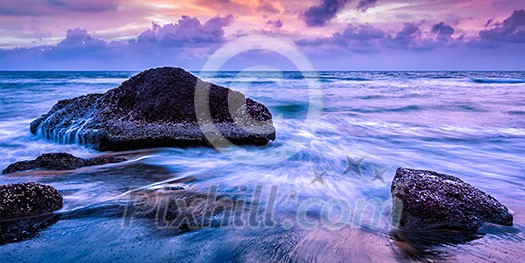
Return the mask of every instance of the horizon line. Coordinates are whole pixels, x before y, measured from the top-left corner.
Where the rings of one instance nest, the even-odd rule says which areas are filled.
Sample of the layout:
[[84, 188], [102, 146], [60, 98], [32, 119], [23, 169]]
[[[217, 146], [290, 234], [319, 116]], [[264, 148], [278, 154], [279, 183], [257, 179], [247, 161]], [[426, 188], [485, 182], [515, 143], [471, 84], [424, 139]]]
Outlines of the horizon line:
[[[260, 71], [246, 70], [228, 70], [212, 71], [190, 70], [179, 67], [189, 72], [525, 72], [525, 69], [521, 70], [503, 70], [499, 69], [491, 70], [432, 70], [318, 70], [312, 71], [290, 70], [266, 70]], [[99, 69], [95, 70], [75, 70], [77, 69], [69, 70], [64, 69], [50, 70], [8, 70], [0, 69], [0, 72], [138, 72], [161, 67], [151, 67], [146, 69], [138, 70], [129, 70], [131, 69], [114, 70], [116, 69], [108, 70]]]

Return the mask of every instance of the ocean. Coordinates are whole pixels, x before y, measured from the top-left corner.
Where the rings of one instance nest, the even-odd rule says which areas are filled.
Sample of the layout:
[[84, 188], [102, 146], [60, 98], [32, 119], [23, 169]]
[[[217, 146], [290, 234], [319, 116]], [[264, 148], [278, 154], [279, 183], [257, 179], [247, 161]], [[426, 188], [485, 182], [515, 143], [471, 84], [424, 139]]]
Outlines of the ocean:
[[[273, 115], [278, 139], [263, 147], [249, 146], [232, 149], [196, 148], [166, 148], [117, 153], [128, 158], [128, 162], [53, 174], [38, 172], [0, 176], [0, 184], [35, 181], [51, 185], [64, 195], [64, 207], [60, 210], [61, 218], [40, 230], [36, 236], [16, 242], [0, 245], [1, 262], [109, 261], [128, 262], [161, 261], [258, 261], [403, 261], [408, 259], [458, 261], [517, 261], [522, 254], [525, 236], [525, 72], [194, 72], [202, 79], [240, 91], [269, 108]], [[392, 239], [390, 223], [390, 185], [397, 167], [417, 168], [451, 174], [489, 193], [514, 212], [514, 227], [501, 228], [493, 226], [481, 229], [479, 238], [472, 241], [415, 248]], [[32, 135], [29, 130], [30, 122], [48, 111], [57, 101], [90, 93], [102, 93], [116, 86], [138, 72], [101, 72], [0, 72], [0, 169], [6, 168], [10, 163], [32, 159], [46, 152], [68, 152], [80, 157], [91, 157], [103, 154], [83, 145], [60, 144]], [[145, 219], [135, 219], [131, 224], [121, 217], [108, 216], [108, 203], [130, 191], [158, 187], [167, 184], [175, 184], [197, 191], [215, 190], [221, 194], [243, 200], [253, 200], [259, 191], [261, 198], [254, 201], [272, 218], [253, 224], [206, 228], [185, 232], [164, 229]]]

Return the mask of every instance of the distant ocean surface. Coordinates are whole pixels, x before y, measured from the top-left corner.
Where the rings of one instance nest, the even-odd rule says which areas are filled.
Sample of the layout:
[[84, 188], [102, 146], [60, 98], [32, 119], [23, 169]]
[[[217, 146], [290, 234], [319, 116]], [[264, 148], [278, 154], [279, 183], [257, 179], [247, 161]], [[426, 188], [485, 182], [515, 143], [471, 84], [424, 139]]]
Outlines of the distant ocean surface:
[[[191, 259], [202, 262], [215, 261], [347, 261], [351, 259], [385, 261], [403, 260], [401, 250], [389, 236], [390, 183], [397, 167], [421, 168], [454, 175], [491, 194], [515, 212], [515, 234], [503, 233], [488, 229], [484, 237], [471, 243], [436, 248], [435, 256], [448, 260], [478, 261], [490, 256], [496, 261], [517, 262], [517, 256], [523, 257], [525, 218], [525, 72], [194, 72], [202, 79], [240, 91], [269, 107], [274, 117], [278, 138], [263, 149], [279, 148], [298, 137], [293, 146], [298, 152], [285, 160], [272, 164], [240, 162], [242, 152], [224, 154], [212, 148], [194, 148], [186, 149], [166, 148], [134, 152], [128, 165], [143, 164], [156, 168], [139, 174], [105, 167], [86, 175], [73, 173], [56, 176], [37, 175], [21, 176], [0, 176], [0, 184], [30, 181], [36, 181], [56, 187], [64, 196], [64, 212], [93, 207], [137, 187], [148, 187], [177, 178], [194, 178], [180, 184], [186, 188], [199, 189], [217, 186], [221, 193], [249, 198], [257, 186], [262, 186], [266, 197], [272, 186], [277, 186], [276, 226], [248, 228], [220, 227], [175, 234], [155, 230], [151, 224], [141, 222], [124, 228], [120, 219], [104, 217], [103, 212], [80, 218], [63, 219], [45, 229], [36, 238], [0, 246], [0, 262], [105, 261], [109, 258], [119, 261], [133, 262], [156, 261], [171, 262]], [[14, 162], [32, 159], [45, 152], [68, 152], [81, 157], [98, 156], [99, 152], [80, 145], [60, 145], [32, 135], [29, 130], [30, 122], [48, 111], [57, 101], [90, 93], [102, 93], [117, 86], [137, 72], [0, 72], [0, 170]], [[346, 200], [359, 212], [359, 200], [368, 200], [382, 208], [378, 221], [361, 218], [351, 227], [335, 230], [320, 227], [307, 230], [295, 221], [293, 214], [299, 202], [309, 200]], [[307, 86], [313, 83], [319, 85], [322, 104], [319, 116], [308, 116], [311, 98]], [[258, 147], [245, 147], [250, 151], [257, 151]]]

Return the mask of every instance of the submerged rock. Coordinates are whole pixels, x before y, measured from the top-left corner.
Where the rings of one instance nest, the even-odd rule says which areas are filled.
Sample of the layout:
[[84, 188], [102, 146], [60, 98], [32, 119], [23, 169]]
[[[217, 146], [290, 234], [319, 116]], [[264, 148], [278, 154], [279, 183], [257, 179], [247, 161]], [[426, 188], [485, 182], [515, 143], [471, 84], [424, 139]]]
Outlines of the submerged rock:
[[156, 227], [163, 229], [184, 230], [189, 230], [210, 227], [227, 226], [233, 224], [235, 219], [235, 215], [239, 216], [244, 211], [248, 208], [244, 201], [236, 200], [228, 196], [220, 195], [215, 192], [201, 193], [185, 189], [179, 186], [165, 186], [159, 189], [151, 189], [143, 190], [130, 194], [125, 202], [124, 216], [125, 224], [130, 224], [133, 218], [148, 218], [155, 222]]
[[29, 170], [71, 170], [87, 166], [92, 166], [105, 164], [110, 163], [117, 163], [122, 162], [127, 160], [125, 158], [109, 156], [105, 156], [88, 159], [79, 158], [67, 153], [47, 153], [43, 154], [34, 160], [17, 162], [8, 166], [2, 173], [5, 174]]
[[202, 81], [190, 73], [180, 68], [165, 67], [147, 70], [138, 74], [104, 94], [92, 94], [58, 102], [49, 112], [32, 122], [30, 127], [33, 134], [40, 134], [47, 138], [64, 143], [72, 143], [89, 144], [100, 150], [123, 150], [144, 148], [213, 145], [227, 146], [226, 139], [235, 144], [264, 145], [275, 138], [275, 130], [270, 112], [265, 106], [245, 97], [242, 93]]
[[490, 195], [455, 177], [430, 171], [399, 168], [392, 182], [391, 190], [393, 201], [392, 221], [393, 225], [402, 229], [415, 230], [450, 229], [473, 231], [482, 226], [486, 222], [503, 225], [512, 225], [513, 217], [509, 212], [507, 208]]
[[60, 215], [56, 214], [49, 215], [39, 216], [27, 218], [7, 220], [0, 220], [0, 245], [14, 242], [18, 242], [33, 238], [39, 236], [40, 232], [54, 224], [60, 219]]
[[27, 183], [0, 185], [0, 220], [3, 221], [9, 219], [22, 219], [28, 217], [32, 217], [50, 213], [61, 208], [63, 199], [60, 193], [51, 186], [39, 184], [34, 182]]
[[[168, 184], [145, 189], [139, 189], [122, 195], [117, 199], [95, 205], [82, 208], [62, 214], [61, 219], [74, 219], [90, 217], [100, 217], [121, 218], [124, 227], [130, 227], [138, 220], [142, 222], [153, 223], [154, 227], [161, 230], [176, 231], [189, 231], [203, 228], [237, 226], [246, 226], [255, 219], [251, 218], [249, 222], [247, 212], [253, 212], [250, 216], [262, 214], [257, 206], [239, 198], [218, 193], [213, 187], [207, 191], [188, 189], [176, 184]], [[254, 224], [258, 224], [257, 220]]]

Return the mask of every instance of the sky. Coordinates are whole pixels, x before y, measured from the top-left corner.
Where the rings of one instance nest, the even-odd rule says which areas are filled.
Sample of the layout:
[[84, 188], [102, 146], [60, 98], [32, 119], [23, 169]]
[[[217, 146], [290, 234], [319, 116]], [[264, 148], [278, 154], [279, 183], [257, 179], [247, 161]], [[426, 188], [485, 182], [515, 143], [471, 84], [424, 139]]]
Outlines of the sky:
[[191, 0], [183, 1], [161, 0], [0, 0], [0, 70], [139, 70], [160, 66], [177, 66], [196, 71], [209, 69], [226, 70], [496, 70], [525, 70], [525, 0]]

